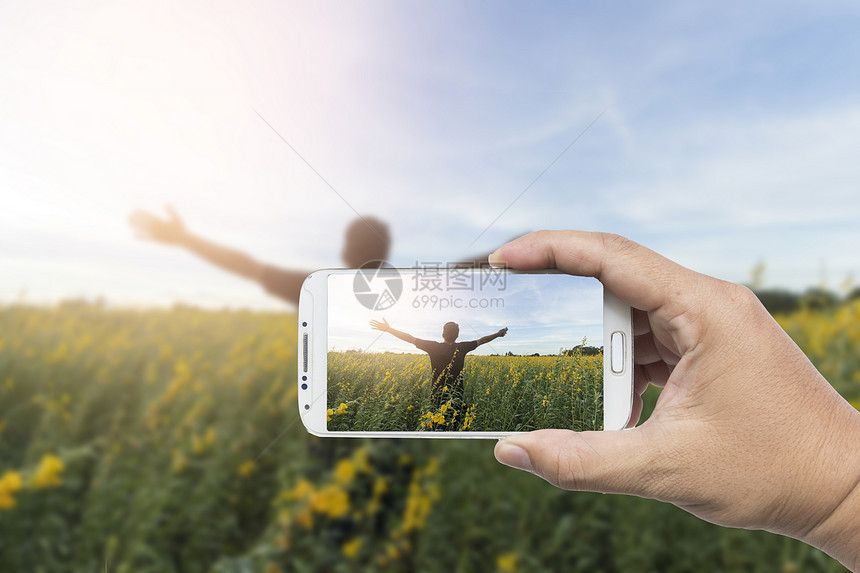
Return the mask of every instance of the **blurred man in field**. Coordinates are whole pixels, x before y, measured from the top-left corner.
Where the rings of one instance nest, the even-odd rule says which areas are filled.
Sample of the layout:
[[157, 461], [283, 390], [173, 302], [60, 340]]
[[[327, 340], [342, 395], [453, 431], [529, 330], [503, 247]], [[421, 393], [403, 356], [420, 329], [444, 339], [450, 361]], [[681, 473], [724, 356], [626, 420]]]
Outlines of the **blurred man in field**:
[[466, 354], [474, 350], [478, 347], [506, 334], [508, 329], [505, 327], [494, 333], [472, 341], [456, 342], [459, 332], [459, 325], [454, 322], [447, 322], [443, 327], [442, 342], [420, 339], [408, 333], [394, 329], [384, 317], [381, 322], [375, 320], [369, 321], [372, 329], [387, 332], [402, 340], [415, 346], [429, 355], [431, 362], [431, 403], [438, 408], [445, 404], [453, 408], [459, 418], [455, 423], [458, 427], [462, 423], [464, 386], [461, 375]]
[[[146, 211], [136, 211], [128, 219], [139, 238], [181, 247], [225, 270], [259, 283], [267, 292], [297, 306], [302, 283], [310, 271], [286, 269], [263, 263], [240, 251], [220, 245], [190, 232], [176, 211], [171, 207], [167, 207], [167, 217], [163, 219]], [[388, 258], [391, 241], [387, 224], [374, 217], [364, 216], [354, 220], [347, 228], [341, 257], [347, 268], [359, 268], [365, 266], [378, 266]]]

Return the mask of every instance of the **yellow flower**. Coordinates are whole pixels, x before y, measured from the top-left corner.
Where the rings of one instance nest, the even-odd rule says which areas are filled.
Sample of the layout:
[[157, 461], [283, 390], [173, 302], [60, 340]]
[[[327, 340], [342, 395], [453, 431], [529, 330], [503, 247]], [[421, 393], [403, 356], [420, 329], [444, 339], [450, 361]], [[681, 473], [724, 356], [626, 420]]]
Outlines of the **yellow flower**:
[[61, 486], [62, 482], [60, 475], [65, 470], [65, 465], [62, 460], [52, 454], [45, 454], [42, 458], [33, 478], [33, 486], [38, 489], [42, 489]]
[[0, 510], [6, 510], [11, 509], [16, 505], [16, 501], [11, 494], [20, 490], [23, 486], [23, 480], [18, 472], [10, 470], [5, 473], [0, 480]]
[[356, 468], [359, 472], [366, 473], [371, 472], [371, 467], [369, 461], [369, 457], [366, 448], [360, 447], [354, 452], [353, 458]]
[[23, 485], [23, 480], [18, 472], [10, 470], [10, 471], [5, 472], [2, 478], [0, 478], [0, 493], [13, 493], [21, 489]]
[[356, 465], [351, 459], [344, 459], [339, 461], [334, 472], [335, 480], [339, 483], [346, 485], [352, 482], [356, 474]]
[[296, 522], [298, 523], [306, 529], [311, 529], [313, 526], [313, 516], [309, 509], [301, 512], [296, 515]]
[[173, 457], [173, 471], [179, 474], [183, 472], [188, 465], [188, 458], [186, 458], [184, 454], [180, 453], [176, 453]]
[[312, 483], [306, 479], [300, 479], [296, 484], [292, 490], [283, 492], [282, 497], [288, 501], [304, 499], [310, 496], [315, 490], [315, 489]]
[[237, 472], [240, 476], [246, 478], [250, 476], [254, 472], [256, 468], [256, 464], [254, 460], [248, 459], [238, 466]]
[[345, 403], [341, 403], [340, 405], [334, 413], [335, 415], [339, 415], [344, 414], [347, 410], [347, 406]]
[[14, 498], [10, 494], [0, 491], [0, 510], [8, 510], [14, 508], [16, 502]]
[[440, 410], [441, 413], [445, 413], [447, 410], [448, 404], [447, 406], [447, 403], [441, 405]]
[[517, 555], [513, 552], [509, 552], [499, 556], [496, 563], [498, 570], [507, 573], [514, 573], [517, 568]]
[[206, 432], [204, 440], [207, 446], [211, 446], [215, 442], [216, 436], [216, 432], [214, 427], [209, 427]]
[[382, 476], [377, 476], [373, 488], [373, 496], [376, 497], [382, 496], [388, 489], [388, 484], [386, 478]]
[[431, 419], [432, 422], [436, 424], [441, 424], [445, 422], [445, 419], [444, 414], [440, 413], [436, 413], [438, 414], [433, 415]]
[[343, 544], [342, 548], [342, 552], [344, 556], [350, 559], [355, 559], [359, 552], [362, 544], [362, 540], [357, 537]]
[[350, 506], [348, 493], [338, 485], [332, 484], [317, 491], [311, 498], [309, 506], [312, 510], [329, 516], [333, 518], [340, 518], [347, 514]]
[[328, 409], [327, 412], [327, 421], [331, 421], [331, 418], [334, 412], [334, 410], [332, 409]]
[[429, 477], [437, 473], [439, 466], [438, 458], [432, 456], [429, 461], [425, 467], [424, 470], [425, 475]]

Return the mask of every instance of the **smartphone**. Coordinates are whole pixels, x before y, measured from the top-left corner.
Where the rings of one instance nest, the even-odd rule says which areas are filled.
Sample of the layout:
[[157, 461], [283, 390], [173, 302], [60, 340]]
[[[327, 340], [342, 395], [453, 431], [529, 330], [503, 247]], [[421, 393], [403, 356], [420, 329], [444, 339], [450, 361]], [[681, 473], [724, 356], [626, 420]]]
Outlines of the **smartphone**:
[[633, 386], [631, 309], [594, 279], [550, 271], [521, 272], [487, 266], [467, 267], [438, 265], [405, 269], [388, 267], [320, 270], [309, 275], [302, 286], [298, 310], [298, 397], [301, 419], [309, 432], [318, 436], [363, 437], [492, 438], [538, 429], [613, 430], [624, 429], [631, 415]]

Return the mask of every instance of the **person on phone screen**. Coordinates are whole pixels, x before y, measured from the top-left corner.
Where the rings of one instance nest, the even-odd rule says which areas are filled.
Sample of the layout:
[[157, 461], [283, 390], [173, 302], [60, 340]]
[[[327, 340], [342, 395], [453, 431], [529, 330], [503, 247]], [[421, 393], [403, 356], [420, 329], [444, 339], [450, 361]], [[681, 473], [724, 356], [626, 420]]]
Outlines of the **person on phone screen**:
[[[302, 283], [311, 271], [283, 268], [263, 263], [240, 251], [213, 242], [188, 231], [183, 221], [175, 210], [167, 206], [167, 217], [163, 219], [145, 211], [135, 211], [128, 219], [140, 238], [181, 247], [225, 270], [257, 282], [270, 294], [297, 306]], [[357, 268], [381, 265], [388, 257], [391, 241], [387, 224], [375, 217], [363, 216], [353, 220], [347, 228], [341, 257], [347, 268]]]
[[446, 404], [457, 412], [457, 423], [463, 419], [464, 412], [462, 412], [464, 387], [461, 375], [466, 354], [474, 350], [478, 347], [506, 334], [507, 326], [494, 333], [472, 341], [456, 342], [459, 332], [459, 325], [454, 322], [448, 322], [443, 326], [442, 337], [444, 341], [440, 342], [418, 338], [408, 333], [393, 329], [384, 317], [381, 322], [374, 320], [370, 321], [371, 328], [388, 333], [415, 346], [429, 355], [431, 362], [431, 403], [437, 408]]

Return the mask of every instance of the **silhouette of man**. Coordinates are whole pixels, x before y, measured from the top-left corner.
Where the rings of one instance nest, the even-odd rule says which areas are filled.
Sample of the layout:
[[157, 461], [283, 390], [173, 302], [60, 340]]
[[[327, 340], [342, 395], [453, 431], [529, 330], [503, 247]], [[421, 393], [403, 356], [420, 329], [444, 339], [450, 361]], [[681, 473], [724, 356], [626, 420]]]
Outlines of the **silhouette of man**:
[[[136, 211], [128, 218], [138, 237], [169, 245], [180, 246], [223, 269], [259, 283], [270, 294], [297, 305], [302, 283], [310, 272], [283, 268], [265, 264], [240, 251], [214, 243], [190, 232], [175, 210], [167, 206], [167, 219], [162, 219], [148, 212]], [[377, 218], [366, 216], [354, 220], [347, 228], [341, 257], [347, 268], [359, 268], [363, 266], [378, 265], [387, 259], [391, 242], [387, 225]]]
[[442, 342], [416, 338], [412, 335], [395, 329], [383, 318], [381, 322], [375, 320], [369, 321], [372, 329], [387, 332], [404, 341], [414, 345], [425, 352], [430, 356], [432, 376], [431, 389], [431, 401], [437, 408], [450, 399], [456, 409], [462, 405], [464, 387], [461, 375], [466, 354], [481, 345], [503, 336], [507, 333], [507, 326], [494, 333], [472, 341], [456, 342], [459, 332], [459, 325], [454, 322], [447, 322], [443, 327]]

